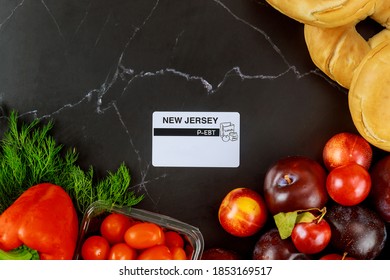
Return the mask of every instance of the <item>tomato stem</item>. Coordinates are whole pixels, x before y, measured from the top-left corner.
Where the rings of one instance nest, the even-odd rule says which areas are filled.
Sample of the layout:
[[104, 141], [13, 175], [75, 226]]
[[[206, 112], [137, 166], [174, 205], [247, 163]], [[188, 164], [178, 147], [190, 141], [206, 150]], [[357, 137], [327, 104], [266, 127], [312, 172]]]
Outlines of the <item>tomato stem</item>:
[[300, 213], [305, 212], [318, 211], [322, 213], [322, 209], [313, 207], [314, 208], [310, 208], [302, 210], [297, 210], [296, 212]]
[[319, 215], [315, 217], [315, 219], [317, 223], [321, 222], [321, 221], [324, 217], [327, 211], [326, 207], [324, 206], [322, 209], [318, 208], [310, 208], [303, 210], [298, 210], [295, 212], [299, 213], [306, 212], [317, 211], [321, 213]]
[[317, 221], [317, 223], [320, 223], [324, 217], [327, 211], [326, 207], [324, 207], [320, 210], [321, 214], [320, 213], [319, 217]]

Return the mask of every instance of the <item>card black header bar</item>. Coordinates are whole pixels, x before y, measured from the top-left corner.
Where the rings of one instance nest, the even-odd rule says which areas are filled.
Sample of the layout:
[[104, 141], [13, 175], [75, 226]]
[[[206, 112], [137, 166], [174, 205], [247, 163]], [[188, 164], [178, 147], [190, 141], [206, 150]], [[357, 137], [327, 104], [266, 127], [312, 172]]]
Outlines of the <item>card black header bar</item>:
[[216, 136], [220, 136], [220, 129], [212, 128], [154, 128], [154, 136], [207, 136], [211, 137]]

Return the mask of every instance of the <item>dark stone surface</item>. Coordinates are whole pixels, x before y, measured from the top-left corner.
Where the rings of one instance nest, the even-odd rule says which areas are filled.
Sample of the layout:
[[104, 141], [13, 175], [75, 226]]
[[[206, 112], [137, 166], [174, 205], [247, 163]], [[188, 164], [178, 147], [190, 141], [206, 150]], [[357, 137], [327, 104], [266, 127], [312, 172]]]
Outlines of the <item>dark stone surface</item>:
[[[235, 238], [223, 231], [219, 225], [217, 215], [219, 204], [228, 191], [237, 187], [248, 187], [261, 192], [265, 171], [275, 160], [288, 155], [305, 155], [320, 161], [323, 145], [330, 136], [341, 131], [356, 132], [347, 105], [347, 91], [330, 80], [315, 67], [310, 58], [303, 38], [303, 25], [281, 14], [261, 0], [116, 0], [112, 1], [96, 0], [0, 0], [0, 103], [5, 115], [11, 109], [17, 110], [22, 118], [54, 119], [55, 123], [54, 133], [57, 140], [66, 146], [76, 147], [80, 153], [80, 165], [86, 167], [92, 164], [102, 176], [125, 162], [132, 172], [131, 188], [138, 193], [144, 193], [146, 197], [139, 207], [174, 217], [200, 228], [205, 238], [206, 248], [218, 246], [236, 250], [242, 255], [249, 256], [259, 235], [249, 238]], [[153, 111], [224, 111], [239, 112], [241, 117], [241, 135], [240, 166], [236, 168], [157, 168], [152, 166], [151, 118]]]

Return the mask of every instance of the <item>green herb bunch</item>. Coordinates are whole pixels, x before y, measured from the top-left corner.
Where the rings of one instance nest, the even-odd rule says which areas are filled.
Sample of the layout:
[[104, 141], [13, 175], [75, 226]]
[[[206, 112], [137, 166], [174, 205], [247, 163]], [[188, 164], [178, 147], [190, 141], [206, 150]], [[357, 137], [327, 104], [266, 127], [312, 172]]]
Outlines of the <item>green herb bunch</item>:
[[17, 113], [13, 111], [10, 115], [7, 130], [0, 141], [0, 213], [10, 206], [25, 190], [34, 185], [45, 182], [49, 182], [63, 187], [69, 194], [73, 200], [77, 210], [82, 214], [91, 203], [97, 200], [102, 200], [114, 205], [131, 207], [137, 204], [143, 199], [143, 195], [138, 196], [128, 189], [130, 184], [131, 177], [128, 169], [123, 162], [115, 172], [109, 172], [105, 178], [97, 181], [92, 165], [85, 171], [77, 164], [78, 154], [74, 148], [64, 151], [64, 147], [56, 143], [55, 139], [49, 134], [53, 126], [52, 120], [43, 125], [37, 119], [29, 123], [19, 123]]

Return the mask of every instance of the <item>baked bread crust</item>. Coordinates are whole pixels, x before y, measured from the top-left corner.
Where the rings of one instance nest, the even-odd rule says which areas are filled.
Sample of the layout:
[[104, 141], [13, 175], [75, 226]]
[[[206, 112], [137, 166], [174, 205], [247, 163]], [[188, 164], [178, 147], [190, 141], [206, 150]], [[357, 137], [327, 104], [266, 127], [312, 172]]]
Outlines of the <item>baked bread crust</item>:
[[381, 0], [266, 0], [270, 5], [280, 12], [302, 23], [322, 27], [332, 28], [358, 22], [371, 15], [374, 11], [378, 1], [383, 1]]
[[356, 68], [360, 63], [366, 54], [370, 51], [370, 47], [366, 40], [357, 32], [354, 25], [350, 25], [331, 28], [323, 28], [309, 25], [305, 25], [304, 30], [304, 34], [309, 53], [314, 64], [328, 76], [345, 88], [349, 88]]
[[369, 142], [373, 145], [386, 151], [390, 151], [390, 79], [390, 39], [379, 44], [368, 53], [357, 68], [353, 77], [350, 89], [348, 95], [348, 99], [349, 107], [353, 122], [360, 134]]
[[[310, 55], [314, 64], [328, 76], [345, 88], [349, 89], [351, 84], [352, 78], [357, 67], [368, 52], [373, 48], [385, 41], [390, 39], [390, 29], [385, 29], [372, 37], [367, 41], [360, 35], [356, 29], [357, 21], [349, 24], [330, 28], [321, 27], [305, 24], [304, 33], [306, 44]], [[374, 10], [370, 12], [370, 17], [386, 28], [390, 28], [390, 1], [386, 0], [377, 0]], [[359, 1], [348, 1], [356, 3]]]
[[[304, 36], [309, 53], [314, 64], [329, 77], [349, 90], [348, 95], [348, 104], [353, 123], [358, 131], [370, 144], [386, 151], [390, 151], [390, 0], [266, 0], [269, 4], [282, 13], [304, 24]], [[369, 16], [386, 28], [368, 40], [364, 39], [356, 30], [356, 24]]]

